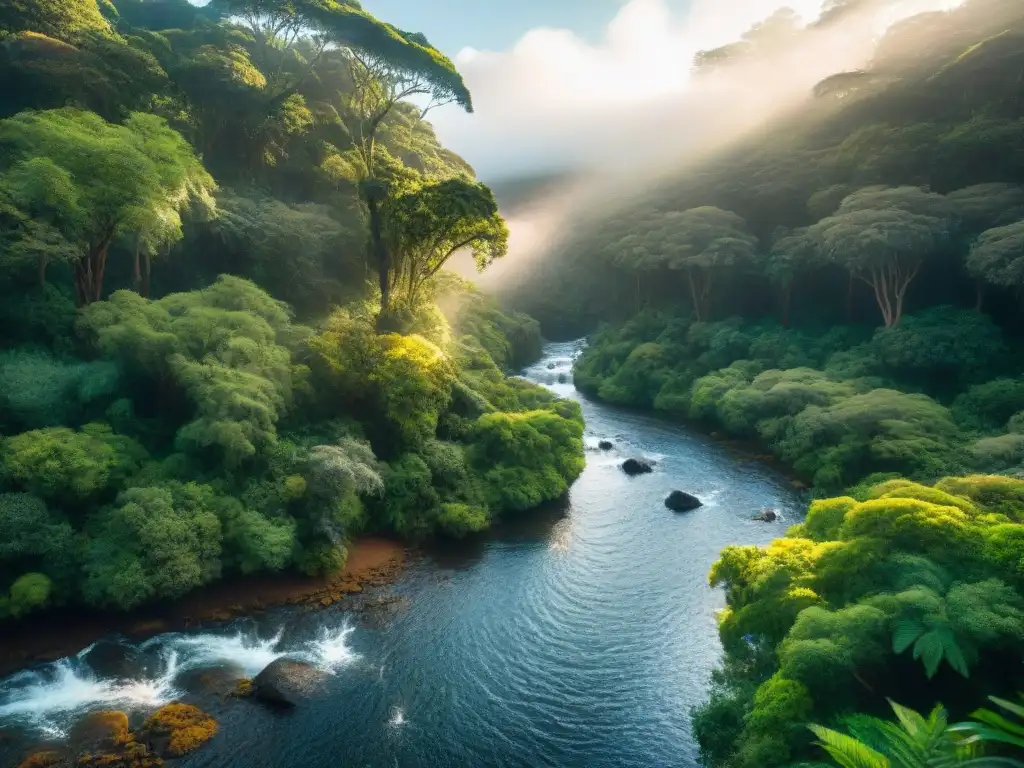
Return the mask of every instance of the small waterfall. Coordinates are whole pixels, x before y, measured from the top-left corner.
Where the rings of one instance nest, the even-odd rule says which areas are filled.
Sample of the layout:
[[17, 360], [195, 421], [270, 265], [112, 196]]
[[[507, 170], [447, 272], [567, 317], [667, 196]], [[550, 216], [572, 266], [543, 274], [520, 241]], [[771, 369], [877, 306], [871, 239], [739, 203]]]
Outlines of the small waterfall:
[[90, 665], [90, 654], [97, 645], [90, 646], [76, 655], [18, 673], [0, 681], [0, 729], [13, 726], [28, 729], [52, 739], [66, 738], [70, 726], [84, 713], [101, 709], [119, 709], [127, 711], [144, 711], [158, 708], [183, 695], [177, 684], [179, 676], [190, 670], [233, 666], [246, 676], [254, 676], [276, 659], [287, 657], [313, 664], [331, 675], [359, 658], [347, 643], [355, 628], [346, 623], [339, 626], [321, 626], [313, 639], [285, 643], [283, 627], [270, 637], [261, 637], [253, 628], [232, 633], [165, 634], [138, 645], [121, 644], [125, 657], [137, 660], [137, 671], [129, 676], [102, 675]]

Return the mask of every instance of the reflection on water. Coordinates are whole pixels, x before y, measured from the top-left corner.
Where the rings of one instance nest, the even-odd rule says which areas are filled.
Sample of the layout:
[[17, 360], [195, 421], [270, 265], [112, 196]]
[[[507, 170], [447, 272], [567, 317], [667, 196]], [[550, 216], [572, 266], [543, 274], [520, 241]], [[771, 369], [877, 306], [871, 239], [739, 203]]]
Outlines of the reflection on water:
[[[304, 660], [330, 673], [320, 696], [285, 716], [265, 711], [253, 702], [209, 703], [222, 726], [213, 743], [178, 764], [189, 768], [331, 768], [338, 765], [385, 766], [694, 766], [697, 758], [688, 723], [689, 709], [703, 698], [709, 673], [720, 654], [714, 621], [723, 597], [707, 585], [707, 571], [722, 547], [734, 543], [767, 543], [781, 528], [750, 520], [764, 506], [781, 511], [789, 522], [799, 518], [803, 502], [783, 478], [699, 436], [651, 417], [581, 400], [586, 423], [587, 468], [566, 499], [504, 523], [488, 537], [433, 548], [411, 564], [395, 591], [403, 610], [350, 617], [334, 608], [311, 614], [282, 609], [259, 619], [235, 622], [219, 631], [162, 636], [137, 649], [122, 679], [116, 669], [94, 670], [86, 653], [0, 681], [0, 729], [20, 731], [29, 741], [63, 734], [76, 715], [93, 708], [127, 708], [138, 715], [178, 695], [187, 672], [220, 665], [250, 676], [281, 655]], [[571, 383], [571, 365], [581, 346], [551, 345], [545, 358], [523, 374], [566, 397], [577, 397]], [[696, 494], [705, 506], [684, 516], [668, 512], [663, 500], [674, 488]], [[618, 468], [625, 457], [639, 454], [658, 461], [653, 474], [630, 479]], [[0, 766], [15, 762], [11, 749], [0, 742]], [[614, 442], [612, 450], [600, 450], [602, 439]]]

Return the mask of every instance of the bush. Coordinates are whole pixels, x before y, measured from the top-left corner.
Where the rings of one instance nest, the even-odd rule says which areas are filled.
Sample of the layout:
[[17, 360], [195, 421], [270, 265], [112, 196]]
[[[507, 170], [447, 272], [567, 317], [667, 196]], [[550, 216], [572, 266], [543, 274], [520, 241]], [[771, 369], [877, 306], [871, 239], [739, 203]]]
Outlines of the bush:
[[1024, 562], [1021, 558], [1024, 481], [1003, 477], [949, 477], [933, 486], [893, 479], [866, 490], [867, 501], [846, 497], [814, 501], [805, 521], [766, 547], [727, 547], [711, 571], [712, 583], [725, 587], [727, 606], [720, 616], [720, 632], [726, 654], [723, 668], [716, 673], [711, 701], [694, 714], [695, 734], [711, 764], [769, 767], [797, 763], [813, 757], [802, 722], [831, 722], [850, 711], [875, 711], [884, 707], [886, 698], [954, 701], [964, 714], [982, 702], [983, 691], [1004, 693], [1019, 688], [1019, 674], [1006, 674], [1024, 637]]

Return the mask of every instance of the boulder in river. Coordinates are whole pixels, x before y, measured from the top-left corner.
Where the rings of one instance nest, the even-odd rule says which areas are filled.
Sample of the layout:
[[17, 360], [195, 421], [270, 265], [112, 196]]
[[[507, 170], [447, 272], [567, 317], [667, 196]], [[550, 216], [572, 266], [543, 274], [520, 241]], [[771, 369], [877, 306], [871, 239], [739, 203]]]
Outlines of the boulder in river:
[[216, 719], [192, 704], [172, 703], [161, 708], [147, 718], [138, 734], [138, 741], [148, 746], [153, 753], [163, 758], [175, 758], [192, 752], [202, 746], [217, 733], [218, 727]]
[[622, 470], [629, 476], [636, 476], [653, 472], [653, 468], [654, 462], [647, 459], [629, 458], [621, 465]]
[[312, 665], [304, 662], [281, 658], [272, 662], [253, 679], [253, 694], [256, 699], [268, 705], [289, 708], [293, 707], [316, 690], [324, 676], [322, 672]]
[[673, 490], [665, 500], [666, 507], [675, 512], [684, 512], [693, 510], [703, 506], [702, 502], [696, 497], [683, 491]]
[[614, 444], [608, 440], [601, 440], [598, 444], [599, 449], [603, 451], [613, 450]]
[[775, 523], [779, 518], [777, 511], [769, 508], [765, 508], [760, 511], [753, 519], [757, 521], [768, 523]]
[[97, 678], [107, 678], [127, 680], [139, 678], [143, 672], [143, 665], [140, 653], [135, 647], [122, 643], [111, 641], [101, 640], [91, 646], [85, 654], [83, 660], [95, 674]]

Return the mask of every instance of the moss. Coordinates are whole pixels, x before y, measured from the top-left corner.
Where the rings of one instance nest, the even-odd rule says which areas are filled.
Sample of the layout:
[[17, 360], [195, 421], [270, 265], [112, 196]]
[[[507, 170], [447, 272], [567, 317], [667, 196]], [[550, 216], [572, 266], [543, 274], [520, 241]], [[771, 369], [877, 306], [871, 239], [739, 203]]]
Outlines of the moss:
[[250, 679], [242, 679], [237, 682], [234, 690], [231, 695], [240, 698], [246, 698], [251, 696], [254, 692], [253, 681]]
[[87, 715], [76, 723], [71, 736], [72, 743], [76, 744], [80, 747], [111, 749], [125, 745], [133, 740], [127, 714], [121, 711], [100, 711]]
[[218, 727], [216, 721], [209, 715], [193, 705], [174, 703], [162, 708], [149, 717], [143, 725], [140, 733], [156, 752], [167, 757], [177, 757], [193, 752], [202, 746], [216, 734]]
[[25, 760], [20, 763], [19, 768], [50, 768], [61, 765], [63, 760], [62, 756], [57, 751], [47, 750], [34, 753], [28, 756]]

